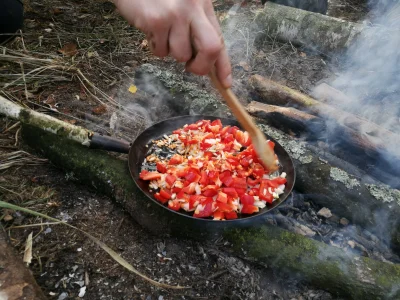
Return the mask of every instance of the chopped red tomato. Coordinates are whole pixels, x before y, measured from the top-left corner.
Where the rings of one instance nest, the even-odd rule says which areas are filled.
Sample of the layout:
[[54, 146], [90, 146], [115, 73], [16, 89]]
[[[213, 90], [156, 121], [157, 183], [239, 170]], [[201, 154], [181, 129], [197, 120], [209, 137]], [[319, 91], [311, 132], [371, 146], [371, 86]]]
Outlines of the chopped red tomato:
[[234, 207], [230, 204], [226, 203], [218, 202], [216, 204], [217, 209], [224, 212], [229, 212], [233, 211]]
[[254, 163], [253, 168], [253, 175], [258, 178], [263, 178], [261, 177], [265, 174], [265, 170], [263, 166], [259, 163]]
[[244, 194], [240, 196], [240, 200], [243, 205], [253, 205], [254, 203], [254, 197], [250, 195], [246, 194]]
[[230, 211], [232, 212], [225, 212], [224, 214], [226, 219], [228, 220], [237, 219], [238, 217], [236, 212], [234, 211]]
[[161, 174], [157, 172], [150, 172], [146, 170], [144, 170], [140, 173], [139, 177], [144, 180], [155, 180], [161, 178]]
[[167, 171], [167, 166], [165, 164], [161, 162], [157, 162], [156, 165], [157, 171], [161, 173], [166, 173]]
[[216, 195], [217, 195], [219, 188], [217, 185], [209, 185], [205, 187], [202, 193], [204, 196], [208, 197], [212, 197]]
[[223, 203], [227, 203], [228, 199], [228, 198], [227, 194], [223, 193], [224, 192], [219, 192], [216, 200]]
[[169, 200], [168, 203], [168, 207], [173, 210], [175, 211], [179, 211], [181, 207], [181, 203], [179, 201], [175, 200]]
[[252, 214], [259, 211], [259, 208], [257, 206], [251, 205], [243, 205], [242, 210], [241, 208], [241, 213], [244, 214]]
[[249, 177], [247, 179], [247, 184], [250, 186], [254, 186], [260, 183], [260, 179], [253, 179]]
[[161, 189], [160, 192], [160, 196], [166, 199], [171, 199], [172, 194], [170, 190], [165, 189]]
[[222, 191], [227, 194], [227, 195], [231, 197], [236, 198], [238, 197], [238, 194], [235, 188], [225, 187], [223, 189], [222, 187]]
[[195, 211], [193, 216], [197, 218], [203, 218], [211, 216], [213, 212], [212, 210], [212, 206], [213, 202], [212, 199], [207, 201], [206, 201], [203, 203], [198, 205]]
[[273, 199], [273, 195], [269, 192], [268, 185], [265, 183], [268, 181], [264, 180], [263, 179], [260, 185], [259, 193], [259, 197], [261, 200], [265, 200], [268, 203], [272, 203]]
[[[177, 211], [182, 210], [194, 212], [193, 216], [199, 218], [212, 218], [216, 220], [230, 220], [238, 218], [237, 212], [240, 208], [241, 214], [252, 214], [258, 212], [259, 208], [254, 205], [256, 196], [265, 203], [272, 203], [274, 199], [273, 194], [276, 188], [287, 183], [285, 178], [279, 177], [272, 179], [263, 179], [270, 173], [261, 163], [253, 146], [249, 134], [235, 126], [223, 126], [222, 121], [218, 119], [213, 121], [207, 120], [201, 120], [174, 130], [168, 138], [177, 144], [170, 144], [170, 149], [176, 149], [175, 154], [168, 160], [160, 156], [155, 162], [146, 162], [156, 168], [157, 172], [150, 172], [144, 169], [140, 174], [141, 179], [151, 181], [151, 190], [155, 190], [154, 196], [160, 203], [167, 204], [170, 209]], [[268, 140], [268, 146], [274, 149], [275, 143]]]
[[155, 193], [154, 196], [157, 200], [163, 204], [164, 204], [169, 201], [168, 200], [168, 199], [165, 198], [160, 195], [160, 193]]
[[175, 165], [180, 164], [183, 162], [183, 158], [182, 156], [178, 154], [174, 154], [169, 161], [170, 166], [171, 165]]
[[216, 220], [221, 220], [225, 219], [225, 217], [224, 212], [218, 210], [214, 212], [213, 215], [213, 219]]
[[197, 182], [199, 181], [201, 177], [202, 176], [197, 173], [193, 172], [189, 172], [185, 175], [185, 179], [189, 182]]
[[168, 174], [165, 179], [165, 180], [167, 184], [167, 185], [171, 187], [175, 182], [177, 180], [176, 176], [169, 174]]
[[247, 185], [246, 178], [233, 177], [233, 182], [232, 186], [235, 188], [246, 189], [247, 187]]

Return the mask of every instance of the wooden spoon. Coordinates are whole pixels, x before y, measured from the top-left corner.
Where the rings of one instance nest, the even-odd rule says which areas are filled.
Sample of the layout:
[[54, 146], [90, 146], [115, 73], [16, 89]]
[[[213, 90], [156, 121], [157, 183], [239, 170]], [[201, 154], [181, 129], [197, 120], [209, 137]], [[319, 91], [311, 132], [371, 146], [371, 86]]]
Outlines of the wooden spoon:
[[261, 131], [254, 123], [250, 115], [246, 111], [230, 88], [227, 89], [223, 87], [219, 80], [217, 76], [214, 67], [209, 74], [209, 76], [214, 85], [223, 97], [230, 108], [234, 115], [242, 126], [248, 132], [250, 136], [256, 152], [263, 163], [265, 167], [267, 167], [270, 172], [274, 172], [278, 169], [278, 165], [276, 162], [275, 153], [268, 144], [265, 135]]

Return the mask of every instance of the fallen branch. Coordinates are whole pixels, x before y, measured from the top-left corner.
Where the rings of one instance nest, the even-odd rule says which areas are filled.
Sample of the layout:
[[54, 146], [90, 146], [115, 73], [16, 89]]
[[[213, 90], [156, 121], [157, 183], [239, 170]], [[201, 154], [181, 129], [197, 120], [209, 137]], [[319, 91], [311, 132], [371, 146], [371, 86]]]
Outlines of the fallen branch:
[[320, 83], [313, 91], [312, 96], [322, 102], [329, 104], [329, 103], [333, 103], [337, 104], [341, 106], [345, 106], [353, 102], [353, 100], [342, 92], [325, 83]]
[[276, 4], [271, 2], [267, 2], [264, 8], [257, 13], [255, 21], [263, 34], [284, 42], [289, 42], [295, 45], [301, 46], [327, 54], [333, 51], [341, 50], [348, 47], [354, 41], [364, 28], [362, 24], [347, 21], [316, 13]]
[[258, 118], [265, 120], [268, 124], [280, 129], [288, 133], [293, 132], [299, 134], [315, 129], [319, 131], [324, 130], [326, 126], [321, 118], [309, 114], [291, 107], [284, 107], [262, 103], [256, 101], [252, 101], [246, 106], [246, 110], [252, 115]]
[[[363, 297], [370, 299], [379, 299], [385, 297], [392, 300], [400, 296], [396, 289], [400, 283], [400, 269], [398, 265], [380, 262], [367, 258], [353, 256], [338, 249], [290, 232], [274, 227], [264, 225], [258, 230], [239, 229], [224, 233], [225, 239], [230, 242], [236, 254], [249, 260], [268, 265], [276, 270], [299, 274], [302, 278], [324, 289], [356, 299]], [[168, 218], [161, 207], [150, 201], [141, 193], [132, 181], [126, 162], [109, 155], [103, 151], [93, 150], [88, 150], [77, 144], [30, 126], [23, 126], [23, 137], [27, 144], [41, 152], [54, 163], [65, 170], [74, 172], [75, 176], [83, 184], [93, 187], [111, 197], [123, 206], [137, 222], [152, 232], [160, 234], [172, 234], [180, 236], [186, 236], [185, 226]], [[340, 195], [340, 191], [336, 190], [334, 195]], [[374, 201], [378, 206], [380, 202]], [[198, 234], [192, 232], [192, 236]]]
[[357, 145], [360, 151], [364, 149], [365, 157], [370, 157], [370, 160], [374, 160], [384, 164], [381, 166], [389, 173], [400, 177], [400, 170], [395, 166], [400, 165], [400, 157], [397, 152], [400, 147], [400, 136], [374, 123], [355, 115], [318, 101], [302, 93], [258, 75], [252, 75], [249, 81], [252, 87], [256, 92], [260, 98], [260, 100], [269, 104], [288, 106], [306, 110], [308, 112], [320, 116], [329, 121], [333, 121], [329, 127], [331, 138], [334, 133], [336, 140], [347, 142], [346, 139], [350, 139], [354, 145]]
[[18, 257], [12, 247], [8, 242], [7, 235], [0, 224], [0, 299], [16, 299], [39, 300], [43, 300], [47, 299], [37, 284], [29, 269], [24, 266], [22, 259], [22, 257]]
[[[339, 162], [333, 159], [332, 165], [320, 159], [321, 154], [309, 150], [302, 144], [291, 137], [267, 126], [259, 125], [264, 132], [279, 142], [290, 154], [296, 167], [297, 178], [295, 188], [305, 194], [316, 194], [314, 202], [322, 207], [328, 207], [336, 214], [347, 218], [386, 238], [392, 244], [393, 248], [400, 249], [400, 192], [369, 179], [365, 180], [368, 176], [350, 164]], [[110, 181], [117, 183], [123, 179], [125, 186], [132, 186], [132, 180], [125, 182], [126, 178], [119, 178], [112, 167], [119, 168], [121, 166], [104, 164], [103, 168], [97, 169], [97, 164], [91, 161], [95, 153], [82, 146], [82, 153], [74, 152], [82, 156], [75, 156], [55, 139], [40, 145], [39, 141], [41, 137], [39, 133], [34, 133], [30, 135], [24, 134], [25, 141], [35, 148], [46, 154], [49, 158], [64, 167], [69, 168], [69, 164], [63, 165], [64, 161], [74, 162], [77, 173], [85, 174], [93, 166], [93, 171], [106, 176], [105, 168], [119, 180]], [[83, 144], [81, 140], [70, 134], [62, 134], [67, 130], [71, 132], [86, 133], [85, 129], [36, 112], [25, 109], [20, 122], [26, 128], [38, 128], [40, 132], [44, 131], [57, 134], [59, 139], [64, 138]], [[132, 212], [137, 212], [134, 217], [148, 228], [157, 225], [142, 212], [143, 208], [133, 201], [125, 199], [123, 204], [128, 206]], [[5, 105], [14, 108], [10, 111], [0, 108], [0, 112], [13, 115], [16, 110], [15, 105], [3, 99]], [[108, 188], [102, 182], [106, 178], [100, 177], [99, 189]], [[34, 116], [35, 122], [31, 122], [31, 118], [27, 118], [26, 115]], [[386, 224], [382, 228], [382, 214]], [[91, 185], [95, 184], [96, 180], [91, 180]], [[59, 130], [49, 130], [49, 128], [56, 128]], [[344, 167], [350, 174], [342, 170]], [[44, 118], [45, 122], [38, 122]]]
[[[20, 207], [0, 200], [0, 207], [16, 211], [20, 211], [56, 222], [57, 224], [61, 224], [66, 226], [72, 229], [79, 231], [91, 240], [98, 246], [111, 256], [112, 260], [113, 259], [122, 266], [138, 276], [144, 280], [157, 287], [169, 289], [187, 289], [188, 287], [177, 286], [173, 286], [155, 281], [148, 277], [142, 274], [138, 271], [130, 264], [117, 253], [100, 240], [85, 231], [78, 228], [60, 220], [53, 218], [41, 213], [26, 208]], [[24, 256], [24, 263], [26, 258], [29, 263], [32, 258], [31, 253]], [[30, 252], [32, 252], [32, 237], [30, 236]]]
[[70, 139], [80, 143], [84, 145], [88, 145], [89, 137], [92, 134], [91, 131], [85, 129], [59, 120], [50, 116], [40, 113], [34, 111], [20, 106], [0, 96], [0, 114], [1, 114], [25, 124], [29, 124], [36, 127], [41, 128], [46, 131], [54, 133], [60, 136], [66, 136]]

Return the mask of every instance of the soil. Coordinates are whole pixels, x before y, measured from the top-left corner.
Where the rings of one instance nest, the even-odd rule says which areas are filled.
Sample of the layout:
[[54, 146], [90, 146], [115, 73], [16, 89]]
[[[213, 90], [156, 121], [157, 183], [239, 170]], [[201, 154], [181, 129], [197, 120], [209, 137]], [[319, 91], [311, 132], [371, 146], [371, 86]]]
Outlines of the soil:
[[[38, 283], [50, 299], [79, 299], [85, 288], [83, 299], [318, 299], [336, 299], [333, 295], [302, 283], [300, 278], [288, 277], [275, 270], [257, 266], [225, 254], [219, 241], [201, 243], [173, 238], [152, 236], [137, 224], [122, 209], [108, 198], [96, 193], [92, 187], [79, 184], [72, 174], [67, 174], [48, 163], [38, 162], [32, 166], [33, 157], [26, 161], [1, 171], [0, 178], [1, 193], [9, 201], [67, 221], [71, 224], [94, 235], [119, 253], [137, 269], [156, 281], [192, 287], [181, 291], [170, 291], [157, 289], [121, 267], [104, 252], [83, 235], [61, 225], [9, 229], [10, 237], [18, 253], [22, 257], [27, 236], [34, 232], [32, 270]], [[144, 63], [151, 63], [175, 72], [184, 72], [183, 66], [168, 59], [159, 59], [151, 56], [143, 34], [128, 26], [116, 13], [112, 4], [107, 1], [42, 1], [25, 2], [25, 17], [24, 34], [8, 44], [8, 48], [42, 57], [53, 57], [79, 68], [99, 91], [90, 93], [74, 73], [53, 73], [27, 81], [29, 98], [23, 85], [15, 85], [3, 90], [5, 95], [13, 99], [23, 99], [27, 105], [78, 125], [94, 128], [103, 133], [114, 133], [108, 124], [116, 105], [101, 105], [101, 90], [118, 102], [118, 94], [121, 88], [129, 87], [133, 82], [135, 68]], [[241, 30], [240, 22], [250, 22], [253, 9], [262, 6], [258, 1], [248, 1], [234, 14], [227, 13], [233, 2], [218, 0], [213, 2], [220, 20], [228, 18], [238, 20], [226, 37], [232, 59], [235, 92], [246, 102], [249, 96], [245, 87], [248, 76], [255, 73], [268, 77], [304, 92], [309, 92], [319, 81], [330, 77], [339, 66], [325, 57], [272, 40], [261, 41], [253, 47], [252, 40], [254, 32]], [[3, 225], [8, 228], [46, 221], [15, 212], [3, 211], [0, 216]], [[3, 155], [17, 150], [24, 145], [13, 146], [19, 126], [1, 135]], [[354, 20], [366, 14], [363, 6], [341, 1], [329, 1], [350, 9], [345, 17]], [[9, 82], [12, 74], [21, 73], [20, 64], [11, 63], [0, 70], [0, 82]], [[185, 74], [186, 80], [199, 84], [209, 91], [213, 91], [206, 78]], [[1, 119], [2, 131], [15, 123]], [[139, 92], [132, 94], [132, 100], [145, 98], [146, 94]], [[345, 9], [331, 9], [329, 14], [339, 16]], [[64, 46], [71, 43], [74, 56], [68, 55]], [[122, 130], [119, 134], [130, 138], [133, 133]], [[82, 117], [82, 113], [90, 115], [90, 119]], [[7, 215], [13, 217], [5, 221]]]

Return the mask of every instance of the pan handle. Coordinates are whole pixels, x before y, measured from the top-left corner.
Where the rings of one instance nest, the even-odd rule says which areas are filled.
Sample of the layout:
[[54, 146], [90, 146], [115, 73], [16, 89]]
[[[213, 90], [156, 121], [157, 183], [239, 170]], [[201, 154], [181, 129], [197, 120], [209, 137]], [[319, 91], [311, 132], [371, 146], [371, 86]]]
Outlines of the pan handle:
[[93, 149], [100, 149], [108, 151], [116, 152], [121, 153], [129, 153], [130, 147], [130, 143], [124, 140], [106, 136], [104, 136], [96, 133], [92, 135], [89, 147]]

